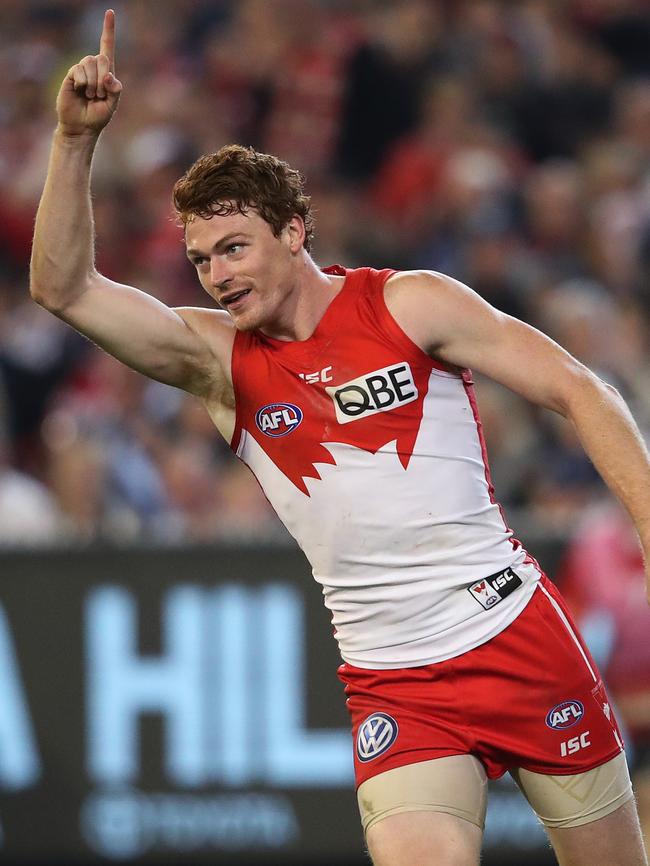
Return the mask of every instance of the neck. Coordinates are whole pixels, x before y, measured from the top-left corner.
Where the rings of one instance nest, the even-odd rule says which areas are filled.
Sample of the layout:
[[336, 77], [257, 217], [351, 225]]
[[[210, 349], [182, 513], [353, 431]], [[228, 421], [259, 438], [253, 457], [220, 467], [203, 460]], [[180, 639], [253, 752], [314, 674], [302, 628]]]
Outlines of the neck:
[[330, 304], [342, 288], [345, 278], [341, 276], [333, 276], [323, 273], [306, 251], [301, 262], [298, 264], [294, 282], [294, 289], [288, 296], [277, 321], [260, 329], [266, 335], [283, 341], [304, 341], [311, 337]]

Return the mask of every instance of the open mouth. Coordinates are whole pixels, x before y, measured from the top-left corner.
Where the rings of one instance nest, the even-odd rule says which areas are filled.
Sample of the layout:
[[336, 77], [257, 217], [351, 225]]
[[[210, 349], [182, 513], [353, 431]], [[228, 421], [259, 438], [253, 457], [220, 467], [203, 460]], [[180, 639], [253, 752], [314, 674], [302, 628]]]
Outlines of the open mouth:
[[219, 301], [221, 305], [228, 308], [234, 306], [239, 301], [245, 297], [250, 294], [251, 289], [246, 289], [241, 291], [229, 293], [229, 294], [222, 297]]

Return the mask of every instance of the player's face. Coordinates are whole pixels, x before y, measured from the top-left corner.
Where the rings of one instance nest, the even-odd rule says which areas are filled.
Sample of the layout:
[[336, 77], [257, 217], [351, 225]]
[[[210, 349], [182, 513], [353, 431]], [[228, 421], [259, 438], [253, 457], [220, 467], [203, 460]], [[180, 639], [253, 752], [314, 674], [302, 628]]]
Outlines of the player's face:
[[275, 237], [268, 223], [251, 209], [245, 214], [236, 213], [225, 216], [216, 215], [209, 219], [197, 217], [187, 224], [185, 236], [188, 257], [195, 267], [202, 286], [231, 316], [237, 328], [241, 330], [262, 329], [271, 335], [290, 316], [292, 295], [297, 291], [296, 264], [302, 247], [303, 229], [301, 220], [294, 217], [279, 237]]

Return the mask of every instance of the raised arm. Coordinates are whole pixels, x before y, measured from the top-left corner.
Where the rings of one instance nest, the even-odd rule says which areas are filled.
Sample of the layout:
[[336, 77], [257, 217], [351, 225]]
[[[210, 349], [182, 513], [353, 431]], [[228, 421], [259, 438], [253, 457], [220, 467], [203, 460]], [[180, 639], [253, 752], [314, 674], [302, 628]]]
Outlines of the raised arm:
[[404, 331], [425, 351], [448, 364], [475, 369], [537, 404], [558, 412], [573, 423], [584, 449], [608, 486], [628, 510], [636, 526], [646, 558], [647, 589], [650, 602], [650, 458], [638, 428], [625, 402], [614, 388], [604, 382], [552, 340], [530, 326], [496, 310], [465, 286], [450, 278], [427, 272], [398, 274], [388, 282], [385, 291], [388, 307]]
[[97, 272], [94, 263], [94, 230], [90, 193], [91, 162], [99, 136], [116, 111], [123, 86], [115, 75], [115, 13], [109, 9], [105, 14], [98, 55], [85, 57], [68, 71], [57, 97], [58, 124], [54, 135], [47, 177], [36, 219], [31, 268], [31, 293], [34, 300], [67, 322], [127, 365], [156, 379], [206, 397], [224, 379], [231, 328], [224, 313], [214, 310], [171, 309], [153, 297], [132, 287], [113, 282]]

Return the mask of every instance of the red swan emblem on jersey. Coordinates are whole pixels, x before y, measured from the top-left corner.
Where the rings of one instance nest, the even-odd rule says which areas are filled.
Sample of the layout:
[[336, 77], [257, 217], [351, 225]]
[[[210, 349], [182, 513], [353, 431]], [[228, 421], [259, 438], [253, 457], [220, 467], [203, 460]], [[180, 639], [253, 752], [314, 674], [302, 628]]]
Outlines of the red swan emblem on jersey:
[[[426, 370], [412, 370], [408, 362], [401, 361], [364, 374], [351, 380], [321, 388], [306, 386], [306, 400], [303, 411], [295, 403], [279, 402], [266, 404], [255, 413], [256, 429], [249, 431], [283, 474], [304, 494], [309, 495], [305, 478], [321, 479], [317, 464], [336, 465], [336, 460], [324, 444], [333, 443], [348, 445], [374, 454], [390, 443], [395, 442], [397, 455], [404, 469], [408, 468], [421, 422], [428, 375]], [[295, 434], [286, 439], [288, 433]]]

